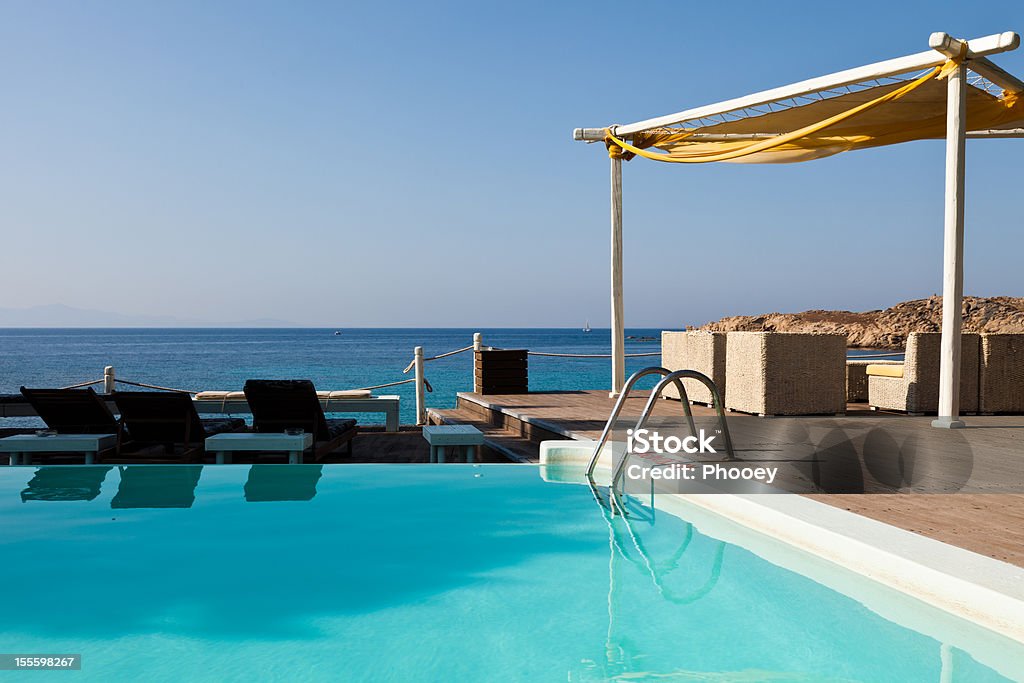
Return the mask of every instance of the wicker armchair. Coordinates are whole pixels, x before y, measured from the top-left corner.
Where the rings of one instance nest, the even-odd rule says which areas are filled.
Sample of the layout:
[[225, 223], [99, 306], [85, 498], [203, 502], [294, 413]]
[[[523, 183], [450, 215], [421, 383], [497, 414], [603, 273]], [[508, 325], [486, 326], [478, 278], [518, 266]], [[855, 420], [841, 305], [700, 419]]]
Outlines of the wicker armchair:
[[[662, 335], [662, 366], [671, 371], [686, 369], [701, 372], [710, 378], [715, 384], [724, 400], [725, 396], [726, 350], [726, 334], [719, 332], [702, 332], [698, 331], [676, 332], [664, 331]], [[688, 399], [693, 403], [701, 403], [709, 405], [713, 403], [711, 391], [700, 381], [685, 379], [683, 383]], [[679, 392], [673, 384], [665, 388], [664, 395], [673, 398], [679, 398]]]
[[983, 413], [1024, 413], [1024, 334], [982, 334], [980, 338], [979, 399], [979, 411]]
[[902, 361], [889, 360], [848, 358], [846, 362], [847, 376], [847, 403], [868, 403], [868, 384], [867, 367], [871, 365], [902, 365]]
[[[868, 383], [868, 401], [871, 407], [917, 414], [936, 413], [938, 409], [941, 334], [937, 333], [915, 333], [908, 335], [904, 364], [900, 365], [871, 365], [867, 367]], [[963, 334], [961, 344], [960, 411], [965, 413], [978, 412], [978, 386], [979, 334]]]
[[760, 332], [729, 332], [726, 343], [726, 407], [732, 410], [765, 416], [786, 415], [837, 414], [846, 411], [846, 335]]

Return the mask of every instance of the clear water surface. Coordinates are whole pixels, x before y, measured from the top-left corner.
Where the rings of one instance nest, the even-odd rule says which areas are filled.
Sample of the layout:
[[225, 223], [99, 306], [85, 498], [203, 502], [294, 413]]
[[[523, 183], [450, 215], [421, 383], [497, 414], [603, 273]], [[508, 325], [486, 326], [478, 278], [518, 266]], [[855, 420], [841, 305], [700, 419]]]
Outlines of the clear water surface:
[[534, 466], [500, 465], [269, 465], [212, 467], [143, 465], [119, 467], [0, 468], [0, 546], [6, 575], [0, 586], [0, 652], [82, 653], [81, 672], [0, 673], [0, 680], [151, 681], [655, 681], [1005, 681], [961, 650], [946, 648], [944, 671], [942, 643], [882, 618], [848, 597], [699, 531], [685, 521], [663, 513], [625, 525], [604, 515], [586, 487], [545, 483]]

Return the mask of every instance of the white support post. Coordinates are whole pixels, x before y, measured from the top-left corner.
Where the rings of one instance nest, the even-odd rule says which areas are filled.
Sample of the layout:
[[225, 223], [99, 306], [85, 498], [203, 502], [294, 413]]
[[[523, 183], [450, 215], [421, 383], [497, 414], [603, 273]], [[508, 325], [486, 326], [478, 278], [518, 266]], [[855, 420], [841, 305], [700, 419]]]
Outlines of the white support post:
[[414, 348], [415, 393], [416, 411], [416, 425], [424, 425], [426, 422], [425, 394], [424, 381], [424, 368], [423, 349], [420, 345]]
[[482, 348], [482, 334], [478, 332], [473, 334], [473, 390], [476, 394], [480, 392], [480, 385], [476, 376], [476, 362], [477, 354]]
[[625, 384], [624, 329], [622, 235], [622, 161], [620, 157], [611, 157], [611, 314], [612, 384], [611, 397], [617, 397], [621, 392]]
[[104, 368], [103, 383], [103, 392], [106, 394], [112, 394], [115, 390], [115, 368], [112, 366], [107, 366]]
[[963, 280], [964, 211], [966, 116], [966, 66], [961, 64], [947, 77], [947, 120], [946, 143], [944, 242], [943, 297], [938, 418], [932, 422], [932, 426], [946, 428], [961, 428], [965, 426], [959, 418], [959, 402], [961, 366], [961, 336]]

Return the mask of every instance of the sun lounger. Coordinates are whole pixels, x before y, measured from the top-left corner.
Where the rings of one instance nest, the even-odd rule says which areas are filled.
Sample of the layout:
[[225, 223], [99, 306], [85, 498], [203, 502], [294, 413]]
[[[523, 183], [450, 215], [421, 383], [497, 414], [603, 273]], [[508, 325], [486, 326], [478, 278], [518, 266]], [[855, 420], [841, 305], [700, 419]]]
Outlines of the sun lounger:
[[353, 438], [357, 432], [356, 421], [351, 419], [327, 420], [313, 383], [308, 380], [248, 380], [243, 388], [253, 419], [253, 424], [256, 432], [279, 433], [289, 429], [301, 429], [313, 435], [313, 457], [319, 459], [346, 443], [348, 452], [351, 456]]
[[121, 426], [106, 404], [92, 388], [76, 389], [29, 389], [24, 386], [20, 388], [21, 393], [48, 427], [60, 433], [75, 434], [120, 434]]
[[[325, 414], [338, 413], [383, 413], [385, 417], [385, 427], [388, 432], [399, 432], [399, 420], [400, 396], [391, 394], [374, 396], [369, 390], [316, 391]], [[200, 414], [228, 414], [251, 413], [243, 391], [202, 391], [195, 396], [196, 408]]]
[[27, 449], [37, 453], [79, 453], [84, 450], [75, 436], [104, 435], [114, 435], [113, 439], [100, 439], [104, 443], [96, 442], [97, 451], [86, 457], [86, 465], [111, 453], [119, 453], [122, 445], [126, 438], [123, 427], [110, 410], [105, 402], [92, 388], [76, 389], [30, 389], [23, 386], [19, 390], [33, 410], [45, 423], [49, 429], [56, 431], [59, 436], [47, 441], [45, 451], [37, 448]]
[[133, 447], [163, 445], [165, 452], [171, 451], [177, 446], [182, 446], [182, 455], [202, 454], [205, 438], [216, 434], [241, 430], [245, 428], [244, 420], [237, 418], [200, 419], [190, 395], [186, 393], [165, 391], [114, 392], [113, 397], [123, 424], [132, 439]]

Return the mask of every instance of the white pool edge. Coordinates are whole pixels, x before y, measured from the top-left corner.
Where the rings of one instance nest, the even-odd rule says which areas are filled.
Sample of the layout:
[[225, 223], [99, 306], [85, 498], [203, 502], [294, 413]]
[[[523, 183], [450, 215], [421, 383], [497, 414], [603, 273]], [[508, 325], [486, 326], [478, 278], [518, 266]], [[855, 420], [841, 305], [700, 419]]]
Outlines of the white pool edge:
[[[960, 648], [1005, 674], [1014, 664], [982, 634], [961, 627], [965, 621], [1024, 645], [1024, 569], [795, 494], [751, 495], [694, 495], [657, 493], [654, 506], [695, 524], [701, 531], [748, 550], [777, 565], [796, 572], [851, 597], [883, 617]], [[581, 466], [587, 463], [595, 443], [580, 441], [548, 441], [541, 444], [540, 464]], [[913, 600], [893, 600], [892, 590]], [[921, 610], [914, 600], [940, 611]], [[603, 459], [604, 480], [608, 478], [607, 462]], [[810, 562], [800, 554], [818, 560]]]

